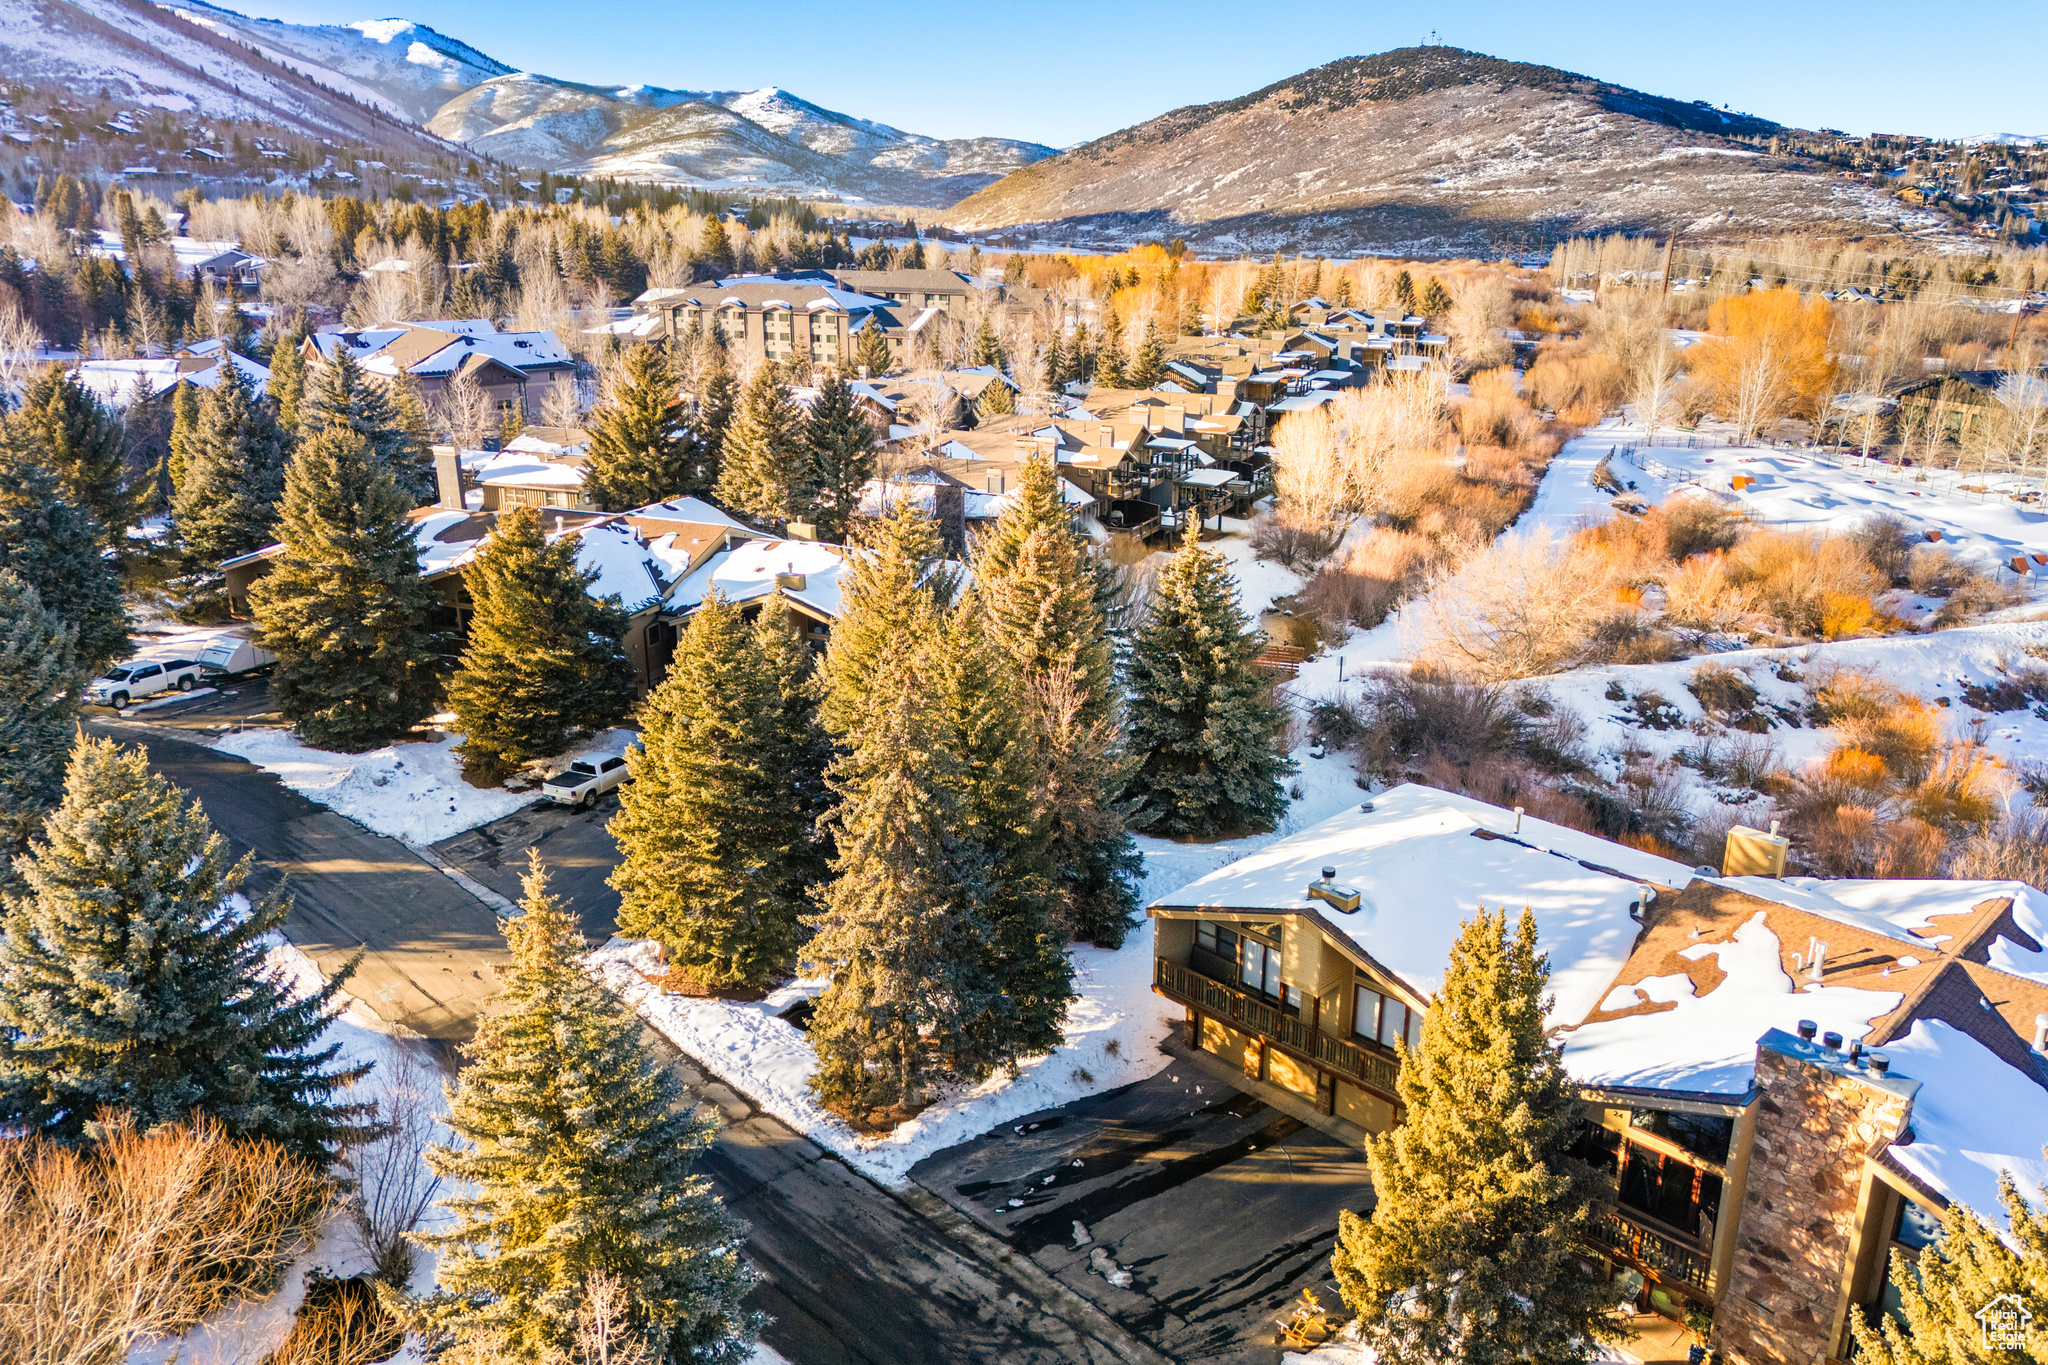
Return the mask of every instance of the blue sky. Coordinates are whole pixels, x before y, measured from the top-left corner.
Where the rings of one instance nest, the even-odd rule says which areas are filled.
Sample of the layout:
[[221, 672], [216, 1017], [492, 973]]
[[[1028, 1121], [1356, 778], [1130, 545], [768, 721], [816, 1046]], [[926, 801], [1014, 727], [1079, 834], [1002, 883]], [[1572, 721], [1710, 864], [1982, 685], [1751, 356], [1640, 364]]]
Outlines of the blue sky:
[[[1113, 4], [1068, 0], [1000, 4], [876, 5], [799, 0], [686, 5], [630, 0], [385, 0], [381, 2], [516, 67], [571, 80], [725, 89], [779, 85], [817, 104], [932, 136], [1016, 136], [1063, 147], [1188, 104], [1232, 97], [1333, 59], [1419, 43], [1435, 28], [1447, 44], [1570, 70], [1680, 99], [1705, 99], [1796, 126], [1957, 136], [2003, 132], [2048, 135], [2048, 2], [1996, 0], [1965, 7], [1891, 0], [1741, 1], [1681, 6], [1590, 0], [1568, 7], [1528, 3], [1290, 6], [1211, 0]], [[308, 24], [380, 17], [340, 0], [219, 0], [258, 15]]]

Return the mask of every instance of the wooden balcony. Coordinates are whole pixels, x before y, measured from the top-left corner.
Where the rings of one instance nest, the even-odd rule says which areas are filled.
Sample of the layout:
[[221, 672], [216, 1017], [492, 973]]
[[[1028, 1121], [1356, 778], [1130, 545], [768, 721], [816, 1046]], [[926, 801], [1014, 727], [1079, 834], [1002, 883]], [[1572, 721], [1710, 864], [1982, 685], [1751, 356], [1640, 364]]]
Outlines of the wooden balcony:
[[1589, 1221], [1585, 1232], [1586, 1240], [1598, 1250], [1619, 1255], [1622, 1259], [1651, 1274], [1654, 1278], [1690, 1287], [1703, 1295], [1710, 1291], [1711, 1263], [1708, 1253], [1672, 1235], [1658, 1232], [1611, 1209]]
[[1162, 994], [1278, 1046], [1300, 1058], [1387, 1096], [1394, 1094], [1399, 1064], [1393, 1055], [1331, 1035], [1290, 1016], [1262, 998], [1234, 988], [1164, 957], [1157, 957], [1154, 985]]

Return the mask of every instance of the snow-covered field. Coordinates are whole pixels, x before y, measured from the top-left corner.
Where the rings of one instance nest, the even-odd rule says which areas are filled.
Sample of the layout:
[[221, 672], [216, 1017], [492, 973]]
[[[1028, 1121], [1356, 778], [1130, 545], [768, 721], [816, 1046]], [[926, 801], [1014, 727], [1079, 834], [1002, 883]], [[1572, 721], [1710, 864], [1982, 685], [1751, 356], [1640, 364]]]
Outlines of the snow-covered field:
[[[225, 734], [214, 745], [276, 775], [285, 785], [378, 833], [419, 845], [431, 844], [513, 813], [536, 800], [536, 793], [472, 787], [463, 779], [454, 749], [460, 738], [449, 734], [436, 741], [394, 744], [353, 756], [311, 748], [286, 729], [254, 728]], [[631, 731], [613, 730], [559, 761], [562, 766], [588, 752], [614, 752], [635, 737]]]

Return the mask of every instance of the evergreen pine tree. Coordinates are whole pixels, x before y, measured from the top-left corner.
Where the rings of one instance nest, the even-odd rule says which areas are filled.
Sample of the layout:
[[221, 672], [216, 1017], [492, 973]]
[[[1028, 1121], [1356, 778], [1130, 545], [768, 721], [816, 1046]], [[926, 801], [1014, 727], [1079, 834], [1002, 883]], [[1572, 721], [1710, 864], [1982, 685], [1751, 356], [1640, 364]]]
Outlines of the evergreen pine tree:
[[1415, 306], [1416, 298], [1413, 280], [1410, 272], [1404, 269], [1398, 273], [1393, 286], [1393, 292], [1395, 300], [1403, 310], [1412, 312]]
[[1129, 386], [1136, 389], [1150, 389], [1156, 386], [1164, 376], [1164, 349], [1155, 323], [1148, 319], [1143, 336], [1134, 356], [1127, 380]]
[[1131, 667], [1130, 743], [1139, 765], [1129, 793], [1143, 802], [1132, 823], [1153, 833], [1208, 838], [1232, 832], [1271, 829], [1286, 805], [1278, 778], [1293, 770], [1290, 761], [1274, 752], [1271, 742], [1284, 730], [1285, 719], [1252, 664], [1260, 649], [1238, 604], [1236, 586], [1223, 559], [1202, 549], [1192, 531], [1158, 574], [1148, 617], [1136, 640]]
[[414, 418], [404, 417], [390, 387], [364, 373], [346, 346], [337, 348], [333, 357], [311, 367], [300, 406], [299, 438], [303, 444], [337, 427], [360, 435], [407, 499], [407, 510], [432, 500], [436, 493], [433, 468], [424, 439], [424, 413]]
[[435, 670], [436, 642], [426, 626], [433, 593], [421, 580], [408, 500], [365, 438], [339, 423], [303, 444], [288, 469], [278, 529], [285, 548], [270, 573], [250, 588], [258, 643], [278, 656], [271, 686], [271, 698], [311, 745], [358, 753], [387, 741], [430, 715], [441, 692]]
[[1440, 991], [1424, 1017], [1419, 1050], [1404, 1053], [1396, 1087], [1406, 1115], [1401, 1127], [1369, 1140], [1368, 1154], [1377, 1201], [1369, 1220], [1343, 1211], [1331, 1266], [1347, 1306], [1361, 1321], [1365, 1341], [1384, 1359], [1462, 1365], [1526, 1361], [1583, 1362], [1615, 1335], [1611, 1291], [1578, 1250], [1585, 1228], [1609, 1197], [1598, 1173], [1569, 1154], [1582, 1124], [1583, 1105], [1544, 1029], [1549, 962], [1538, 950], [1534, 918], [1526, 909], [1511, 940], [1504, 912], [1481, 912], [1461, 929]]
[[467, 644], [446, 691], [464, 741], [458, 748], [466, 777], [476, 786], [495, 786], [527, 760], [561, 753], [574, 732], [604, 729], [622, 718], [633, 696], [633, 669], [620, 644], [628, 619], [615, 600], [595, 601], [587, 593], [598, 572], [578, 568], [579, 536], [569, 534], [548, 542], [535, 507], [517, 507], [501, 513], [488, 540], [464, 574], [473, 605]]
[[998, 378], [986, 386], [973, 407], [977, 418], [986, 419], [1011, 415], [1016, 411], [1014, 392], [1005, 380]]
[[812, 486], [810, 496], [819, 537], [829, 541], [843, 541], [858, 509], [861, 488], [874, 477], [876, 465], [876, 431], [866, 414], [856, 406], [850, 386], [844, 376], [834, 371], [825, 378], [808, 417], [807, 431], [812, 457]]
[[724, 437], [718, 493], [726, 505], [760, 521], [804, 519], [811, 480], [811, 449], [807, 440], [803, 415], [774, 365], [760, 365], [741, 397]]
[[640, 746], [627, 754], [633, 781], [620, 788], [620, 811], [609, 826], [623, 856], [610, 881], [621, 892], [620, 931], [661, 941], [670, 963], [704, 984], [762, 986], [793, 965], [801, 942], [808, 887], [823, 877], [827, 855], [815, 829], [825, 807], [822, 773], [829, 755], [808, 689], [809, 659], [784, 610], [767, 611], [750, 627], [737, 609], [714, 594], [680, 635], [668, 676], [639, 710]]
[[249, 378], [238, 369], [226, 367], [219, 385], [201, 401], [199, 415], [187, 438], [188, 463], [173, 505], [174, 522], [190, 558], [209, 566], [274, 542], [278, 503], [283, 494], [286, 443], [267, 402], [257, 396]]
[[993, 529], [976, 544], [975, 582], [987, 615], [986, 633], [991, 646], [1009, 659], [1026, 705], [1023, 730], [1039, 748], [1042, 798], [1048, 815], [1054, 912], [1070, 936], [1118, 947], [1135, 920], [1140, 859], [1126, 828], [1119, 795], [1129, 775], [1108, 623], [1115, 588], [1108, 566], [1076, 528], [1060, 497], [1058, 475], [1050, 460], [1034, 457], [1021, 470], [1016, 495]]
[[436, 1277], [443, 1291], [423, 1305], [425, 1316], [458, 1342], [490, 1358], [551, 1359], [573, 1346], [588, 1278], [610, 1274], [627, 1289], [627, 1327], [649, 1343], [661, 1365], [739, 1365], [748, 1358], [761, 1320], [740, 1302], [758, 1277], [739, 1252], [747, 1230], [692, 1168], [716, 1136], [716, 1115], [690, 1104], [674, 1075], [643, 1048], [640, 1023], [587, 974], [576, 920], [546, 888], [537, 853], [533, 852], [518, 916], [502, 922], [511, 952], [502, 1007], [483, 1015], [450, 1098], [447, 1124], [464, 1145], [430, 1147], [426, 1158], [435, 1171], [465, 1191], [442, 1200], [455, 1225], [415, 1239], [443, 1251]]
[[1122, 321], [1113, 308], [1109, 313], [1103, 332], [1095, 351], [1093, 377], [1094, 386], [1104, 388], [1123, 388], [1127, 383]]
[[189, 382], [174, 384], [171, 395], [173, 417], [169, 445], [167, 472], [171, 485], [174, 506], [179, 491], [184, 487], [192, 460], [192, 440], [198, 424], [201, 402], [199, 386]]
[[[1874, 1325], [1861, 1311], [1849, 1315], [1858, 1357], [1877, 1365], [2039, 1365], [2046, 1358], [2038, 1327], [2029, 1337], [2030, 1352], [1987, 1347], [1981, 1311], [1998, 1297], [2010, 1294], [2037, 1306], [2048, 1294], [2048, 1207], [2035, 1208], [2019, 1190], [2009, 1170], [1999, 1172], [1999, 1194], [2012, 1230], [2007, 1240], [1961, 1199], [1952, 1200], [1943, 1214], [1942, 1238], [1915, 1258], [1893, 1246], [1888, 1283], [1897, 1287], [1903, 1324], [1888, 1313], [1877, 1315]], [[2039, 1192], [2048, 1203], [2048, 1186]]]
[[310, 318], [301, 312], [273, 349], [266, 393], [275, 406], [279, 426], [289, 436], [298, 432], [301, 422], [301, 409], [308, 377], [308, 368], [302, 347], [312, 331]]
[[972, 363], [977, 366], [989, 366], [1001, 371], [1008, 366], [1001, 343], [990, 318], [985, 313], [975, 332], [972, 349]]
[[732, 272], [734, 260], [729, 235], [721, 218], [714, 214], [707, 215], [701, 239], [700, 252], [720, 276]]
[[651, 345], [631, 350], [590, 421], [591, 449], [585, 468], [585, 492], [607, 511], [624, 511], [687, 495], [698, 495], [711, 491], [703, 451], [689, 427], [682, 396], [663, 354]]
[[902, 251], [896, 268], [907, 270], [923, 270], [927, 265], [922, 241], [913, 235], [912, 238]]
[[15, 856], [23, 851], [61, 794], [64, 764], [87, 676], [77, 659], [75, 628], [44, 608], [37, 590], [13, 570], [0, 569], [0, 887], [10, 883]]
[[67, 500], [56, 476], [36, 458], [36, 450], [16, 442], [11, 431], [0, 430], [0, 568], [11, 569], [39, 592], [44, 608], [77, 629], [77, 658], [89, 675], [97, 675], [115, 660], [126, 658], [133, 651], [120, 583], [114, 564], [102, 554], [103, 537], [92, 514]]
[[1417, 310], [1423, 317], [1438, 318], [1449, 312], [1452, 302], [1449, 292], [1437, 277], [1433, 275], [1427, 279], [1416, 305]]
[[944, 551], [935, 519], [902, 501], [862, 526], [842, 592], [842, 612], [820, 667], [822, 690], [820, 721], [834, 737], [852, 733], [870, 708], [869, 695], [881, 675], [891, 670], [893, 640], [916, 638], [951, 600], [950, 576], [937, 569]]
[[852, 362], [858, 373], [863, 371], [868, 379], [879, 379], [893, 367], [887, 340], [877, 323], [870, 319], [869, 324], [861, 331], [855, 346]]
[[980, 1019], [971, 1065], [997, 1066], [1059, 1045], [1072, 990], [1072, 965], [1064, 949], [1069, 936], [1055, 920], [1055, 885], [1050, 822], [1041, 800], [1046, 786], [1042, 750], [1027, 718], [1022, 675], [989, 635], [987, 615], [975, 590], [969, 590], [946, 621], [940, 643], [945, 709], [961, 787], [955, 835], [976, 847], [992, 873], [981, 906], [990, 926], [987, 969], [1001, 990], [1003, 1004]]
[[1067, 347], [1067, 366], [1065, 374], [1065, 382], [1075, 382], [1092, 378], [1095, 364], [1094, 345], [1085, 322], [1077, 322]]
[[1068, 359], [1061, 335], [1056, 330], [1047, 345], [1040, 363], [1040, 372], [1045, 388], [1055, 394], [1062, 393], [1066, 379]]
[[340, 1045], [319, 1046], [353, 962], [313, 995], [294, 1001], [286, 978], [266, 963], [266, 938], [284, 921], [290, 903], [275, 889], [245, 912], [230, 905], [252, 871], [252, 859], [231, 860], [227, 842], [177, 788], [149, 771], [146, 754], [81, 735], [66, 770], [62, 802], [17, 868], [25, 889], [6, 895], [7, 933], [0, 940], [0, 1123], [74, 1143], [88, 1138], [102, 1108], [126, 1109], [141, 1130], [202, 1111], [235, 1134], [270, 1138], [304, 1160], [325, 1166], [336, 1143], [370, 1134], [364, 1107], [330, 1104], [333, 1092], [363, 1077], [369, 1066], [329, 1069]]
[[58, 475], [68, 501], [90, 512], [98, 524], [103, 544], [115, 544], [126, 534], [131, 500], [123, 485], [123, 426], [68, 369], [52, 366], [29, 383], [21, 406], [6, 418], [11, 436], [39, 453], [39, 461]]

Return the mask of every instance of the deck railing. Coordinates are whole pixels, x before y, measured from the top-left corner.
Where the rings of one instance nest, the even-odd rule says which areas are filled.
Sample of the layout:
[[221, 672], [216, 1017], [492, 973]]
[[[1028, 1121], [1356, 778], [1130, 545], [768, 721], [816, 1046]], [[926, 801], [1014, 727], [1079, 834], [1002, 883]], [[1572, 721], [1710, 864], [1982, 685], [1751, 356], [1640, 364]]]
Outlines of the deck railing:
[[1709, 1288], [1712, 1267], [1706, 1253], [1674, 1237], [1658, 1232], [1610, 1210], [1588, 1222], [1586, 1239], [1598, 1248], [1619, 1253], [1640, 1267], [1704, 1291]]
[[1228, 1023], [1242, 1031], [1274, 1042], [1288, 1051], [1351, 1078], [1384, 1094], [1393, 1095], [1399, 1065], [1394, 1057], [1324, 1032], [1288, 1015], [1264, 999], [1231, 987], [1162, 956], [1156, 959], [1155, 984], [1168, 995]]

